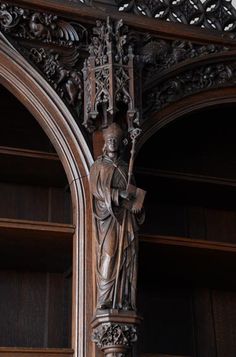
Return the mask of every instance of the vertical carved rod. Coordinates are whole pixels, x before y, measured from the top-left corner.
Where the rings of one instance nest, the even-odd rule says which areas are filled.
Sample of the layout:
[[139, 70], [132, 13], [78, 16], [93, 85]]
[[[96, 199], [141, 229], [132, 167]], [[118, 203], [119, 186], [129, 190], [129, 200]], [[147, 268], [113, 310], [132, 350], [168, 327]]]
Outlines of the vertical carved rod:
[[[126, 225], [127, 210], [125, 207], [124, 213], [121, 230], [121, 235], [119, 243], [118, 259], [116, 275], [115, 285], [113, 303], [113, 309], [117, 308], [116, 307], [117, 297], [117, 290], [119, 277], [121, 262], [123, 246], [125, 229]], [[127, 195], [128, 193], [129, 187], [131, 180], [131, 179], [133, 172], [134, 158], [135, 150], [135, 146], [137, 138], [141, 133], [141, 129], [137, 128], [132, 130], [130, 135], [132, 143], [131, 154], [129, 163], [128, 176], [127, 184], [126, 189]]]

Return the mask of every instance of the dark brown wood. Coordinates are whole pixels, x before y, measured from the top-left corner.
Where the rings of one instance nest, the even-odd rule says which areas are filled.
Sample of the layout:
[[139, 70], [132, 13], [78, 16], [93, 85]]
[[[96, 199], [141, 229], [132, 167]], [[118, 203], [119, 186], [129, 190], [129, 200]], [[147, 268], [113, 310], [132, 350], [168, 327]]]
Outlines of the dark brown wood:
[[[6, 270], [1, 269], [0, 276], [0, 282], [2, 294], [0, 301], [0, 308], [2, 317], [0, 339], [1, 346], [18, 347], [67, 347], [71, 345], [68, 339], [68, 334], [64, 335], [64, 330], [68, 329], [64, 319], [64, 312], [69, 303], [64, 297], [65, 285], [65, 278], [62, 273], [38, 272]], [[71, 324], [71, 317], [67, 323]]]
[[[20, 264], [20, 269], [24, 268], [33, 273], [38, 270], [54, 273], [59, 271], [61, 274], [71, 266], [71, 260], [65, 264], [64, 258], [73, 256], [73, 273], [72, 294], [67, 293], [72, 301], [67, 309], [72, 311], [67, 314], [73, 317], [71, 325], [67, 330], [71, 332], [71, 344], [80, 356], [84, 356], [85, 348], [88, 355], [92, 355], [92, 344], [90, 340], [90, 323], [92, 315], [91, 285], [91, 255], [92, 251], [91, 244], [91, 217], [88, 181], [88, 168], [92, 162], [91, 156], [85, 141], [68, 110], [65, 105], [40, 75], [30, 66], [28, 62], [1, 37], [0, 65], [1, 69], [0, 82], [18, 98], [40, 124], [51, 141], [50, 147], [54, 146], [62, 163], [67, 176], [68, 192], [71, 192], [73, 212], [73, 222], [76, 227], [73, 242], [73, 252], [71, 251], [72, 235], [69, 241], [69, 255], [68, 251], [68, 239], [56, 240], [56, 232], [50, 244], [50, 238], [40, 239], [40, 233], [38, 242], [30, 238], [30, 232], [22, 250], [26, 253], [23, 259], [17, 250], [17, 244], [25, 239], [16, 239], [14, 243], [14, 249], [10, 248], [5, 256], [5, 261], [12, 270], [15, 261]], [[63, 216], [58, 198], [60, 195], [52, 193], [55, 188], [46, 187], [49, 196], [47, 208], [39, 203], [48, 201], [42, 196], [42, 201], [37, 201], [44, 220], [51, 220], [53, 215], [52, 210], [57, 206], [58, 211], [55, 215], [57, 221]], [[52, 151], [48, 148], [48, 138], [46, 145], [41, 148], [41, 141], [35, 140], [28, 134], [30, 144], [23, 138], [27, 138], [27, 129], [19, 142], [15, 133], [7, 143], [1, 139], [1, 145], [15, 147], [14, 140], [19, 143], [19, 147], [44, 151]], [[31, 216], [33, 210], [32, 220], [38, 220], [40, 215], [36, 214], [33, 200], [34, 194], [33, 189], [28, 195], [26, 201], [22, 201], [23, 209], [18, 212], [18, 216]], [[16, 184], [15, 194], [19, 190], [20, 185]], [[33, 264], [37, 255], [36, 266]], [[88, 211], [88, 215], [85, 214], [84, 208]], [[39, 182], [35, 187], [37, 192]], [[13, 355], [10, 349], [8, 355]], [[78, 301], [81, 306], [78, 310]], [[12, 131], [4, 131], [10, 134]], [[53, 257], [53, 251], [57, 252]], [[14, 116], [17, 111], [13, 110]], [[18, 124], [23, 122], [19, 119]], [[31, 253], [35, 250], [36, 255]], [[31, 196], [31, 203], [28, 197]], [[25, 114], [21, 112], [23, 118]], [[61, 292], [57, 292], [60, 297]], [[45, 349], [45, 353], [50, 352]], [[72, 355], [72, 350], [68, 353]], [[27, 318], [31, 319], [30, 314]], [[13, 213], [12, 218], [16, 216]]]
[[163, 178], [169, 178], [175, 180], [188, 181], [192, 182], [207, 183], [225, 186], [236, 187], [236, 179], [230, 179], [223, 177], [210, 176], [191, 173], [185, 172], [170, 171], [159, 169], [149, 169], [138, 167], [135, 170], [137, 174], [141, 175], [158, 177]]
[[72, 252], [73, 236], [74, 230], [73, 226], [47, 223], [43, 222], [10, 220], [2, 219], [0, 221], [0, 238], [1, 250], [3, 255], [0, 263], [0, 267], [9, 269], [13, 268], [36, 269], [44, 271], [48, 269], [55, 272], [67, 270], [70, 266], [72, 261]]
[[[71, 63], [66, 70], [60, 57], [52, 87], [44, 83], [41, 76], [9, 46], [7, 52], [1, 41], [0, 63], [2, 73], [0, 79], [27, 107], [42, 126], [56, 148], [58, 155], [47, 153], [50, 149], [50, 144], [43, 145], [41, 140], [33, 140], [24, 147], [27, 131], [21, 135], [22, 141], [18, 142], [16, 131], [17, 122], [10, 126], [6, 116], [0, 132], [12, 132], [5, 142], [2, 134], [0, 144], [8, 147], [0, 147], [0, 165], [2, 169], [0, 216], [15, 219], [31, 219], [35, 222], [0, 220], [1, 272], [12, 286], [21, 285], [20, 289], [29, 308], [21, 310], [19, 325], [25, 332], [34, 319], [39, 327], [38, 337], [33, 329], [21, 337], [24, 344], [33, 345], [38, 338], [43, 346], [67, 346], [71, 337], [76, 357], [98, 356], [90, 342], [90, 323], [96, 303], [96, 289], [93, 279], [93, 269], [95, 258], [92, 245], [90, 193], [88, 182], [89, 168], [92, 163], [86, 144], [79, 130], [81, 121], [73, 111], [78, 103], [81, 95], [81, 74], [72, 72], [79, 54], [70, 52]], [[185, 150], [189, 155], [186, 171], [176, 170], [174, 162], [168, 162], [170, 170], [151, 166], [151, 159], [157, 162], [155, 146], [146, 154], [146, 174], [137, 172], [140, 187], [146, 186], [151, 195], [147, 202], [147, 224], [142, 231], [153, 234], [140, 234], [140, 285], [147, 317], [142, 335], [152, 340], [143, 343], [143, 356], [193, 356], [200, 357], [220, 355], [230, 357], [235, 354], [235, 318], [233, 312], [235, 308], [235, 216], [234, 195], [235, 177], [210, 174], [215, 165], [210, 165], [204, 175], [200, 170], [194, 173], [188, 170], [189, 163], [195, 159], [186, 146]], [[144, 88], [148, 91], [152, 88], [153, 95], [163, 94], [165, 107], [161, 106], [155, 109], [143, 124], [144, 133], [140, 141], [140, 146], [159, 130], [184, 115], [208, 106], [235, 102], [235, 39], [217, 32], [118, 12], [108, 1], [95, 1], [92, 6], [87, 7], [78, 1], [48, 0], [9, 1], [32, 9], [29, 15], [25, 15], [32, 39], [38, 41], [38, 48], [42, 45], [46, 61], [42, 60], [38, 68], [48, 80], [48, 75], [42, 68], [49, 64], [51, 46], [57, 47], [61, 41], [45, 23], [38, 23], [38, 9], [60, 15], [69, 27], [72, 21], [81, 21], [89, 31], [97, 19], [105, 19], [108, 14], [115, 20], [122, 18], [130, 28], [130, 34], [137, 30], [138, 39], [132, 39], [135, 50], [142, 58]], [[7, 356], [44, 355], [73, 355], [73, 350], [12, 350], [5, 348], [0, 353]], [[6, 289], [3, 294], [6, 302], [2, 324], [7, 323], [8, 315], [12, 321], [17, 314], [11, 307], [17, 305], [20, 294], [12, 294], [8, 300]], [[24, 283], [7, 272], [6, 267], [10, 269], [28, 269]], [[99, 135], [94, 135], [94, 157], [101, 154], [103, 143]], [[13, 341], [17, 341], [16, 328], [10, 331], [11, 323], [0, 330]], [[116, 331], [108, 313], [108, 320], [99, 318], [99, 324], [111, 323], [108, 336], [114, 338]], [[106, 347], [106, 355], [127, 353], [116, 346], [113, 350]], [[66, 103], [70, 102], [75, 121], [60, 99], [58, 93]], [[139, 47], [139, 38], [145, 38], [147, 45], [144, 52]], [[184, 89], [178, 92], [167, 90], [181, 83]], [[94, 339], [99, 343], [103, 342], [103, 328]], [[150, 50], [153, 45], [159, 47], [161, 53]], [[86, 57], [86, 47], [77, 51]], [[60, 310], [64, 299], [68, 300], [64, 310]], [[123, 329], [133, 332], [133, 326], [127, 325]], [[18, 113], [17, 107], [13, 106], [11, 115]], [[61, 174], [63, 170], [60, 165], [62, 161], [67, 177]], [[201, 93], [197, 93], [199, 83], [203, 84]], [[14, 140], [19, 143], [20, 150], [14, 147]], [[222, 134], [217, 145], [222, 148]], [[35, 300], [40, 314], [35, 314]], [[128, 322], [121, 315], [119, 323]], [[26, 51], [29, 56], [33, 41]], [[73, 315], [72, 329], [68, 326]], [[65, 56], [60, 51], [53, 55]], [[215, 44], [232, 48], [215, 47]], [[73, 266], [71, 270], [73, 242]], [[147, 62], [156, 56], [153, 63]], [[137, 89], [143, 90], [140, 82]], [[204, 122], [202, 133], [207, 128]], [[163, 135], [161, 130], [156, 139]], [[52, 45], [51, 36], [56, 41]], [[167, 145], [171, 145], [171, 140], [167, 140]], [[30, 152], [33, 148], [40, 152]], [[204, 77], [206, 82], [199, 81]]]
[[236, 302], [235, 297], [235, 291], [222, 291], [212, 290], [212, 304], [213, 314], [215, 326], [215, 335], [216, 345], [217, 351], [219, 355], [226, 355], [232, 357], [234, 353], [236, 347], [235, 336], [235, 306]]
[[[90, 171], [91, 190], [95, 217], [95, 226], [97, 250], [97, 261], [96, 265], [97, 283], [97, 309], [102, 310], [112, 308], [114, 309], [135, 310], [136, 288], [136, 281], [137, 247], [135, 225], [136, 214], [141, 212], [143, 200], [140, 204], [136, 204], [139, 198], [138, 194], [132, 198], [129, 190], [133, 167], [133, 155], [131, 158], [128, 173], [127, 166], [120, 156], [121, 145], [123, 133], [119, 125], [113, 123], [106, 129], [103, 132], [105, 143], [104, 154], [96, 160]], [[129, 199], [132, 203], [130, 208], [126, 209], [124, 205]], [[133, 143], [133, 153], [134, 155], [135, 136], [134, 132]], [[136, 224], [142, 220], [137, 218]], [[127, 227], [129, 227], [129, 234], [127, 235]], [[124, 269], [125, 265], [129, 270]], [[127, 255], [128, 261], [125, 260]], [[113, 214], [110, 213], [114, 210]]]
[[82, 18], [85, 21], [94, 23], [95, 19], [106, 19], [108, 15], [114, 19], [118, 20], [122, 17], [126, 24], [140, 30], [154, 33], [160, 37], [171, 38], [183, 38], [199, 42], [206, 43], [212, 42], [217, 43], [232, 44], [234, 47], [235, 42], [227, 36], [226, 37], [219, 36], [219, 32], [204, 29], [200, 29], [196, 27], [175, 23], [168, 22], [149, 18], [125, 13], [121, 13], [116, 10], [113, 10], [112, 7], [99, 4], [99, 7], [91, 6], [83, 6], [78, 2], [76, 3], [53, 0], [48, 1], [44, 0], [37, 1], [35, 0], [23, 0], [19, 1], [15, 0], [14, 1], [10, 0], [9, 3], [13, 2], [22, 6], [24, 5], [30, 7], [37, 8], [60, 13], [69, 18], [75, 20]]
[[152, 235], [147, 235], [141, 234], [140, 233], [139, 238], [141, 241], [160, 245], [172, 245], [177, 247], [181, 247], [181, 246], [190, 248], [194, 248], [207, 250], [211, 251], [234, 252], [236, 253], [236, 244], [233, 244], [213, 241], [213, 242], [197, 239], [192, 239], [184, 237], [172, 237], [168, 236]]
[[45, 239], [50, 235], [51, 236], [57, 238], [71, 239], [75, 229], [74, 229], [73, 225], [63, 224], [59, 224], [47, 222], [28, 221], [24, 220], [5, 219], [1, 218], [0, 221], [0, 227], [1, 233], [9, 235], [13, 234], [17, 237], [37, 237], [39, 236]]
[[73, 356], [74, 353], [72, 349], [51, 349], [23, 348], [14, 348], [0, 347], [0, 355], [7, 357], [26, 357], [30, 356], [35, 357], [54, 357], [58, 356], [63, 357]]

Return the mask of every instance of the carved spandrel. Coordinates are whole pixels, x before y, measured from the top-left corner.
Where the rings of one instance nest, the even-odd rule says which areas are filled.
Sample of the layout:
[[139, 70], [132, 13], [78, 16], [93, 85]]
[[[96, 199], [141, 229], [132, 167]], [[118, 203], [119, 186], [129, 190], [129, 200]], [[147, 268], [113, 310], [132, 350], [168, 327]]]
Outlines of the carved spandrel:
[[11, 35], [11, 36], [19, 39], [36, 40], [46, 43], [64, 46], [71, 46], [76, 43], [80, 42], [82, 28], [76, 29], [73, 25], [54, 14], [46, 12], [42, 12], [8, 4], [1, 2], [0, 5], [0, 23], [2, 31]]
[[204, 57], [213, 55], [218, 53], [222, 53], [226, 52], [230, 50], [230, 48], [225, 46], [213, 44], [209, 44], [201, 45], [193, 43], [189, 41], [178, 40], [170, 41], [151, 37], [147, 41], [143, 41], [143, 43], [139, 50], [140, 57], [140, 61], [143, 66], [143, 77], [144, 87], [150, 85], [149, 83], [157, 79], [158, 75], [165, 71], [167, 71], [171, 69], [178, 64], [183, 64], [187, 61], [188, 62], [198, 58], [200, 60]]
[[144, 109], [145, 117], [148, 117], [152, 113], [162, 109], [171, 103], [196, 93], [204, 91], [209, 89], [235, 85], [236, 77], [236, 64], [233, 60], [232, 62], [222, 63], [222, 62], [198, 66], [193, 69], [184, 71], [181, 73], [164, 81], [160, 81], [151, 91], [145, 94], [145, 100], [146, 106]]
[[0, 26], [1, 30], [21, 53], [40, 71], [53, 88], [75, 114], [77, 116], [81, 114], [83, 89], [82, 74], [81, 70], [83, 65], [84, 57], [80, 55], [80, 49], [86, 45], [87, 39], [87, 31], [84, 26], [78, 23], [71, 23], [51, 13], [37, 11], [1, 2], [0, 5]]

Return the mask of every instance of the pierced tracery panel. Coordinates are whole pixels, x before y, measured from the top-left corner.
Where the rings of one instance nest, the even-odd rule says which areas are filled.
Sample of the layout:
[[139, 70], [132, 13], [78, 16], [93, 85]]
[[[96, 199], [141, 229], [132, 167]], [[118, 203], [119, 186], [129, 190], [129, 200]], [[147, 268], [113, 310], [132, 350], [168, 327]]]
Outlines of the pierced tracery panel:
[[232, 0], [164, 0], [116, 0], [118, 6], [120, 11], [134, 13], [138, 15], [142, 15], [168, 21], [178, 22], [180, 23], [194, 25], [204, 28], [213, 29], [220, 31], [235, 32], [236, 24], [236, 11], [232, 4]]

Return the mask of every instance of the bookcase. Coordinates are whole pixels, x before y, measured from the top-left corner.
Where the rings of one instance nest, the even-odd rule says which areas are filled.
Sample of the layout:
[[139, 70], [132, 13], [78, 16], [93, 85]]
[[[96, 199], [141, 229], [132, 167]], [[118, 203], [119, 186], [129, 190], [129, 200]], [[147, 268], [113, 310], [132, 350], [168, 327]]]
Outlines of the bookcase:
[[71, 346], [72, 304], [72, 254], [74, 227], [72, 223], [71, 200], [69, 185], [62, 165], [51, 143], [33, 116], [4, 88], [0, 87], [1, 112], [0, 131], [0, 261], [0, 356], [47, 356], [56, 356], [65, 357], [74, 355]]
[[138, 183], [148, 192], [146, 198], [146, 221], [140, 234], [139, 263], [139, 304], [140, 312], [144, 319], [141, 327], [139, 343], [139, 354], [143, 357], [177, 356], [192, 357], [234, 357], [236, 349], [236, 285], [235, 281], [236, 263], [236, 152], [234, 136], [235, 131], [234, 106], [226, 106], [205, 110], [182, 118], [156, 133], [144, 146], [137, 157], [136, 175]]

